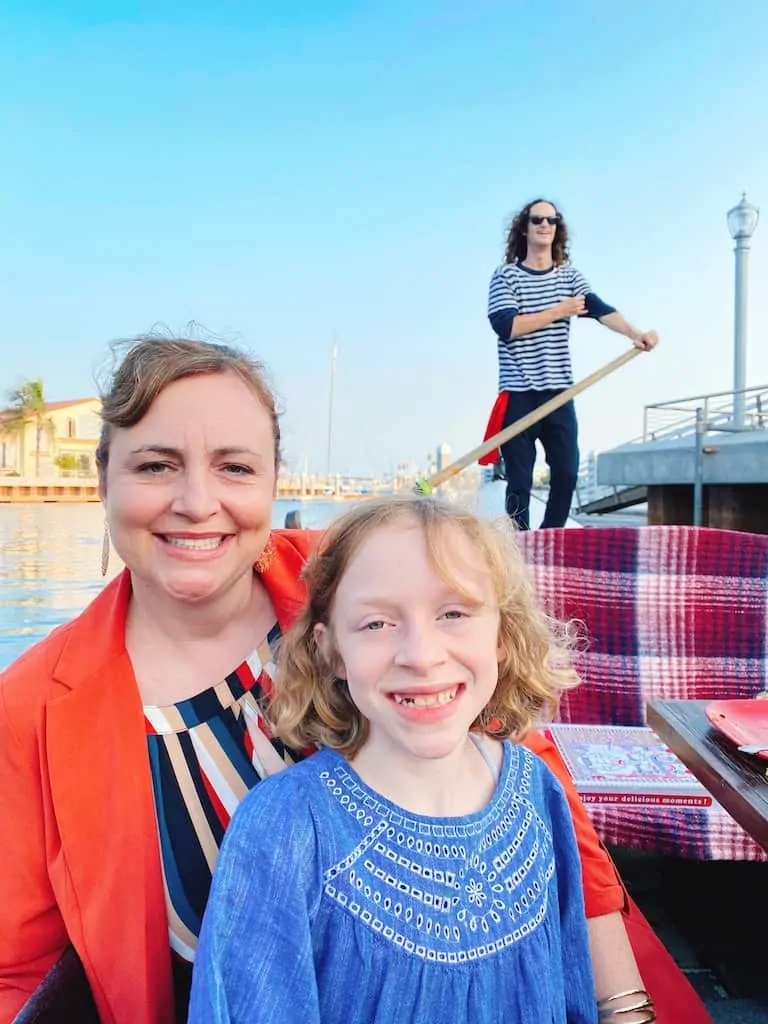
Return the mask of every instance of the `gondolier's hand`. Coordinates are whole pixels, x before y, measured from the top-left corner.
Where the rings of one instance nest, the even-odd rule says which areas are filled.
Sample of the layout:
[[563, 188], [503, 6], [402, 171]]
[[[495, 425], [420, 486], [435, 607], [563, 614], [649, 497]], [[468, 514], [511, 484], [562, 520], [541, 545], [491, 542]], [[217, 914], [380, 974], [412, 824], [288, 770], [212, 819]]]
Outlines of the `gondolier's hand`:
[[656, 331], [651, 330], [643, 333], [633, 339], [633, 343], [636, 348], [645, 351], [649, 351], [656, 347], [659, 339]]
[[582, 316], [586, 311], [586, 303], [584, 295], [578, 295], [566, 299], [560, 302], [557, 307], [562, 317]]

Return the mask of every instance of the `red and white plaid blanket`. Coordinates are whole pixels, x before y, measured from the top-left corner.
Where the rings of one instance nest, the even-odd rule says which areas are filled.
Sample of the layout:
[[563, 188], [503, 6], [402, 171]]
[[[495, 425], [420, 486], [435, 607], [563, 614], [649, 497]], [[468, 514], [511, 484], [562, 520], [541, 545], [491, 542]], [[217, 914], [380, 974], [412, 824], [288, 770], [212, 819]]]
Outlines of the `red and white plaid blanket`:
[[[768, 688], [768, 536], [680, 526], [593, 528], [530, 531], [519, 535], [519, 543], [530, 567], [538, 594], [548, 612], [559, 619], [583, 621], [587, 640], [575, 661], [584, 683], [564, 699], [559, 717], [565, 722], [643, 725], [646, 702], [657, 699], [704, 699], [748, 697]], [[706, 809], [642, 808], [588, 805], [591, 816], [605, 842], [692, 858], [768, 860], [768, 856], [718, 805]]]

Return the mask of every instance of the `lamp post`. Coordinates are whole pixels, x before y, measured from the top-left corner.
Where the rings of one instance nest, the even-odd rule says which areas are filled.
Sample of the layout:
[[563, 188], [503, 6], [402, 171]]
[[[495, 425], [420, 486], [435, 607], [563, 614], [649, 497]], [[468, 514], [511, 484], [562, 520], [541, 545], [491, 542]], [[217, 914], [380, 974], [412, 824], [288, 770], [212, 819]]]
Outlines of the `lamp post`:
[[748, 202], [744, 192], [740, 203], [729, 211], [727, 215], [728, 229], [735, 242], [734, 348], [734, 396], [733, 419], [734, 426], [742, 429], [745, 425], [745, 396], [747, 325], [747, 272], [750, 241], [759, 220], [759, 209]]

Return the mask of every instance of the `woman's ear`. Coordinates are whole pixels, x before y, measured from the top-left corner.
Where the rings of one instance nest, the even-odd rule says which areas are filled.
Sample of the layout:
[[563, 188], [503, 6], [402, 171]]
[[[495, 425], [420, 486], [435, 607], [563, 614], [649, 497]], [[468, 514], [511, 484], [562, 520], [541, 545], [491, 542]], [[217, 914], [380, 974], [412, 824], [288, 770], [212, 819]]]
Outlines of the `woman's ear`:
[[315, 642], [321, 655], [336, 677], [346, 680], [346, 672], [344, 664], [335, 648], [330, 630], [324, 623], [317, 623], [313, 628], [313, 634]]
[[106, 472], [100, 465], [97, 472], [98, 488], [98, 497], [104, 506], [106, 502]]

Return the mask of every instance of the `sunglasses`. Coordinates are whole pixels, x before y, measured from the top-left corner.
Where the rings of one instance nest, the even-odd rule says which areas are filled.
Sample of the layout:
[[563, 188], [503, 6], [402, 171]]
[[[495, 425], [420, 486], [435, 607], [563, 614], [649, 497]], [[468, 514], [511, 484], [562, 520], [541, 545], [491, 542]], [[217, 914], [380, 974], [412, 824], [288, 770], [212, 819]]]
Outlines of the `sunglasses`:
[[559, 214], [552, 216], [529, 215], [528, 219], [530, 223], [537, 226], [542, 224], [545, 222], [552, 226], [559, 224], [561, 219]]

